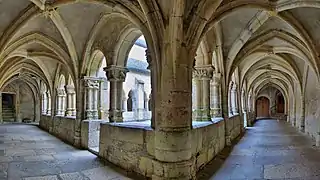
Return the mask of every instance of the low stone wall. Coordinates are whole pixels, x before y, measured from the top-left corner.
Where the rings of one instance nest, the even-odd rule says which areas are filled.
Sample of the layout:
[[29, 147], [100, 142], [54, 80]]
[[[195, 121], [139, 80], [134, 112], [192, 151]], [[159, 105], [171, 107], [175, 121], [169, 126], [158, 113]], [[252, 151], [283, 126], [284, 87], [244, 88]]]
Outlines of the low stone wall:
[[52, 130], [52, 118], [51, 116], [43, 115], [42, 115], [40, 120], [39, 123], [40, 128], [41, 128], [46, 131], [49, 132], [53, 131]]
[[51, 116], [47, 116], [43, 115], [39, 123], [40, 127], [45, 130], [59, 138], [64, 141], [68, 143], [72, 144], [74, 143], [74, 139], [75, 129], [74, 131], [75, 123], [75, 119], [71, 117], [63, 117], [55, 116], [52, 118]]
[[81, 122], [81, 145], [83, 148], [88, 149], [94, 147], [98, 147], [99, 145], [100, 128], [100, 124], [106, 121], [100, 120], [85, 120]]
[[230, 138], [231, 141], [238, 137], [240, 135], [242, 127], [241, 126], [242, 117], [239, 115], [234, 115], [236, 116], [228, 117], [230, 118], [226, 121], [226, 125], [228, 127], [226, 128], [229, 132]]
[[117, 165], [127, 170], [136, 172], [141, 174], [145, 176], [151, 177], [153, 172], [152, 157], [154, 154], [154, 144], [153, 146], [154, 138], [154, 131], [150, 128], [144, 128], [130, 127], [123, 125], [118, 125], [107, 123], [102, 123], [100, 129], [100, 135], [99, 156], [100, 156]]
[[[156, 172], [160, 171], [164, 173], [159, 164], [159, 162], [154, 159], [154, 137], [155, 131], [148, 127], [142, 127], [126, 126], [125, 123], [121, 124], [107, 123], [102, 123], [100, 129], [100, 137], [99, 156], [129, 171], [133, 171], [141, 174], [145, 176], [150, 177]], [[192, 154], [195, 160], [194, 167], [198, 170], [215, 157], [225, 146], [225, 125], [223, 120], [213, 123], [209, 123], [209, 125], [199, 126], [192, 129]]]
[[222, 120], [215, 123], [206, 126], [195, 128], [192, 131], [192, 153], [196, 160], [196, 168], [197, 172], [199, 170], [205, 165], [213, 159], [225, 146], [225, 122]]
[[256, 118], [255, 116], [255, 112], [249, 112], [247, 113], [248, 121], [248, 126], [253, 126], [254, 122]]

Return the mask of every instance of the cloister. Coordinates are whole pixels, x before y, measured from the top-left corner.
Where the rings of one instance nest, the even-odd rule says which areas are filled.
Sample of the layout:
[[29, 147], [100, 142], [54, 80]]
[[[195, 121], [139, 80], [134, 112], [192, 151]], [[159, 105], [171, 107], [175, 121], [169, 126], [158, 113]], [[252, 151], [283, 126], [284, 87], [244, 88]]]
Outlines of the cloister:
[[[320, 1], [316, 0], [106, 0], [0, 0], [0, 179], [23, 179], [27, 180], [48, 179], [181, 179], [316, 179], [320, 177], [320, 163], [318, 146], [320, 146], [320, 83], [320, 33]], [[229, 153], [223, 160], [219, 159], [229, 149]]]

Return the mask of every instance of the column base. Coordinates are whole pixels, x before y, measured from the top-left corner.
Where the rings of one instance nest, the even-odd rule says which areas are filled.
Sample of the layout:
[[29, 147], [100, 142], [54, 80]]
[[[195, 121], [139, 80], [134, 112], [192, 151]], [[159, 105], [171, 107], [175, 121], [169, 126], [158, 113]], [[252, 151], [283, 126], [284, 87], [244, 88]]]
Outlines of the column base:
[[211, 119], [210, 110], [206, 110], [200, 109], [202, 110], [196, 110], [196, 115], [194, 120], [197, 121], [211, 121]]
[[81, 147], [81, 141], [80, 132], [76, 131], [74, 137], [74, 143], [73, 144], [75, 147], [80, 149]]
[[155, 160], [153, 160], [153, 164], [154, 172], [152, 176], [152, 180], [164, 180], [162, 179], [171, 180], [185, 180], [196, 179], [196, 175], [195, 158], [186, 161], [167, 163], [169, 162], [163, 162]]
[[291, 121], [292, 126], [295, 127], [296, 127], [296, 119], [294, 117]]
[[48, 111], [47, 109], [46, 115], [51, 115], [51, 110]]
[[222, 116], [220, 108], [212, 108], [210, 112], [211, 116], [212, 117], [216, 118], [217, 117], [222, 117]]
[[93, 119], [99, 119], [98, 112], [99, 111], [92, 111], [92, 115]]
[[304, 126], [300, 126], [299, 130], [301, 131], [299, 132], [305, 133], [305, 127]]
[[71, 109], [67, 109], [66, 114], [66, 116], [72, 116], [72, 110]]
[[98, 118], [100, 119], [104, 119], [104, 113], [103, 109], [100, 109], [99, 107], [98, 114]]
[[92, 111], [90, 110], [86, 110], [86, 119], [91, 120], [89, 119], [93, 119]]
[[320, 145], [320, 132], [318, 132], [316, 136], [316, 146], [319, 147]]
[[122, 110], [112, 110], [110, 111], [109, 112], [109, 121], [112, 122], [123, 122], [123, 117], [122, 112], [123, 114]]

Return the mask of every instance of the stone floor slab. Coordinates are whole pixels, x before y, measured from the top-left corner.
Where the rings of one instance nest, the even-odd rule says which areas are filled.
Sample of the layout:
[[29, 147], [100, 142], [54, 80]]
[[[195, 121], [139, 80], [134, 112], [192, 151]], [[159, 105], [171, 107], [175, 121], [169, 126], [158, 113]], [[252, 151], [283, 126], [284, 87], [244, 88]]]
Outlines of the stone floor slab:
[[286, 122], [266, 119], [257, 121], [253, 127], [248, 128], [245, 134], [239, 142], [229, 150], [223, 150], [227, 152], [227, 154], [221, 153], [201, 171], [198, 174], [198, 180], [206, 180], [210, 179], [215, 180], [241, 180], [266, 179], [279, 180], [283, 179], [288, 180], [307, 180], [320, 179], [320, 152], [319, 148], [314, 147], [314, 141], [306, 135], [301, 133]]
[[87, 180], [92, 179], [96, 180], [103, 179], [119, 178], [126, 179], [125, 174], [121, 174], [116, 170], [110, 167], [105, 167], [105, 162], [101, 161], [97, 156], [89, 152], [90, 151], [79, 150], [61, 141], [55, 137], [41, 130], [36, 126], [20, 124], [8, 124], [4, 125], [0, 125], [0, 180], [74, 180]]

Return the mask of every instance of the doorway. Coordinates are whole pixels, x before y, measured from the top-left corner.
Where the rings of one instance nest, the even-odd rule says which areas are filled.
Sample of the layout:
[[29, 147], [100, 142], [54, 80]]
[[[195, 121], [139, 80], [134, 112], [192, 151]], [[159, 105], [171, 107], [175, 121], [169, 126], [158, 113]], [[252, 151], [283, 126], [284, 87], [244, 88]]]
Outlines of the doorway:
[[277, 109], [277, 113], [284, 113], [284, 104], [285, 104], [283, 95], [280, 93], [278, 94], [277, 95], [277, 107], [276, 105]]
[[13, 94], [3, 93], [2, 94], [2, 105], [3, 107], [14, 108], [14, 96]]
[[270, 104], [269, 99], [265, 97], [261, 97], [256, 100], [256, 109], [257, 117], [268, 117], [270, 116], [269, 112]]
[[2, 117], [4, 122], [14, 122], [15, 120], [15, 103], [15, 95], [13, 94], [6, 93], [2, 93]]

